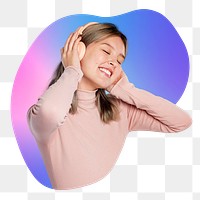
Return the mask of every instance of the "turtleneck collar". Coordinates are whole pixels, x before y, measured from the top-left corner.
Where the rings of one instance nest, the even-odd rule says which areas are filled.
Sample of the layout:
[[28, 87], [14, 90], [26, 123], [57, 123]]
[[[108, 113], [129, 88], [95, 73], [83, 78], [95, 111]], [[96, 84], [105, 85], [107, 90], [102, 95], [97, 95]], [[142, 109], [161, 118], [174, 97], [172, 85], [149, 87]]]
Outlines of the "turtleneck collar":
[[88, 90], [77, 89], [77, 96], [78, 102], [78, 106], [84, 108], [93, 108], [97, 105], [95, 105], [96, 98], [96, 94], [97, 90], [90, 91]]

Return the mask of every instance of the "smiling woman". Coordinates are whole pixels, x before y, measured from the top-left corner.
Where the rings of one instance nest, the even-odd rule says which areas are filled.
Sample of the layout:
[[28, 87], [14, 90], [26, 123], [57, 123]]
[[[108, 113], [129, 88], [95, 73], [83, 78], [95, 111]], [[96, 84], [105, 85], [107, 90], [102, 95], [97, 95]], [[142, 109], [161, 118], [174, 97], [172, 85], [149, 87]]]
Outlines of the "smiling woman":
[[[82, 66], [82, 70], [85, 75], [86, 73], [86, 75], [91, 82], [86, 86], [86, 84], [84, 84], [84, 78], [80, 83], [80, 88], [84, 87], [86, 89], [90, 89], [94, 90], [95, 89], [102, 88], [106, 89], [111, 85], [113, 84], [113, 81], [120, 78], [120, 74], [122, 71], [121, 64], [124, 60], [125, 54], [126, 43], [124, 44], [121, 38], [117, 36], [111, 36], [107, 38], [106, 38], [94, 43], [92, 43], [88, 45], [86, 53], [81, 62]], [[99, 71], [103, 72], [104, 73], [99, 73]], [[98, 75], [101, 74], [100, 76]]]
[[[81, 66], [81, 72], [84, 74], [77, 87], [78, 89], [74, 94], [71, 107], [69, 111], [70, 113], [75, 114], [77, 110], [77, 92], [81, 90], [85, 90], [96, 91], [97, 101], [97, 105], [101, 118], [103, 122], [108, 123], [113, 120], [116, 120], [119, 116], [117, 107], [116, 103], [117, 103], [115, 96], [111, 95], [106, 95], [105, 90], [110, 91], [114, 85], [123, 75], [121, 65], [125, 58], [127, 50], [127, 39], [125, 35], [120, 32], [114, 24], [106, 23], [102, 24], [98, 23], [89, 23], [83, 29], [82, 27], [78, 28], [76, 34], [74, 34], [75, 38], [78, 35], [77, 41], [79, 41], [77, 48], [80, 61], [74, 66]], [[62, 60], [58, 67], [54, 78], [51, 82], [49, 86], [53, 84], [60, 77], [64, 70], [66, 66], [74, 65], [70, 60], [73, 56], [69, 55], [68, 58]], [[72, 34], [66, 43], [65, 47], [62, 49], [62, 53], [70, 45], [68, 44], [72, 39]], [[63, 55], [64, 59], [66, 54]]]
[[122, 148], [127, 135], [131, 131], [138, 131], [143, 130], [163, 132], [178, 132], [188, 128], [191, 124], [191, 118], [187, 113], [169, 101], [143, 90], [137, 88], [129, 81], [124, 72], [121, 65], [125, 58], [127, 50], [127, 41], [125, 36], [119, 31], [115, 25], [106, 23], [90, 23], [78, 29], [70, 35], [61, 51], [62, 60], [60, 63], [48, 88], [35, 104], [28, 111], [28, 120], [29, 126], [36, 140], [44, 161], [49, 176], [54, 189], [71, 189], [91, 184], [101, 179], [108, 174], [116, 162]]

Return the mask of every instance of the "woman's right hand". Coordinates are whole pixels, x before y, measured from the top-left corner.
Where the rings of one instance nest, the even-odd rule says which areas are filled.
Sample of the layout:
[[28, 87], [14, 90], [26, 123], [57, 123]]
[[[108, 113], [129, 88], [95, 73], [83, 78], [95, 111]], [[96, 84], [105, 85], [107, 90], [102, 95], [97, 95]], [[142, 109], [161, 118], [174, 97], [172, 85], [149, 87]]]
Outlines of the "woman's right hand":
[[66, 42], [64, 47], [61, 50], [61, 57], [62, 63], [65, 68], [68, 66], [75, 66], [80, 67], [80, 61], [78, 51], [78, 45], [81, 39], [80, 30], [81, 32], [82, 27], [80, 27], [73, 33], [71, 33]]
[[64, 67], [70, 66], [74, 66], [81, 67], [80, 64], [80, 57], [79, 52], [80, 54], [78, 47], [81, 40], [81, 36], [84, 29], [93, 24], [95, 24], [98, 22], [91, 22], [84, 25], [85, 26], [81, 26], [73, 33], [71, 33], [66, 42], [64, 47], [61, 50], [61, 55], [62, 63]]

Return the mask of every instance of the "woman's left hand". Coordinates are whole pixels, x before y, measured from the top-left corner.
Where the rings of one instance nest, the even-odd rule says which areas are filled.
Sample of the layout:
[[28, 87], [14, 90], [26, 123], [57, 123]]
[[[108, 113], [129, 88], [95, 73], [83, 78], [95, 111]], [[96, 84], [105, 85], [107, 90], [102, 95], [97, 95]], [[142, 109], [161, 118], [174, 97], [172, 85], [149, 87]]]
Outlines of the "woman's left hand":
[[125, 73], [122, 69], [122, 67], [119, 67], [115, 68], [113, 75], [111, 77], [111, 84], [105, 89], [109, 92], [110, 92], [114, 86], [118, 81], [124, 77], [126, 77], [128, 79]]

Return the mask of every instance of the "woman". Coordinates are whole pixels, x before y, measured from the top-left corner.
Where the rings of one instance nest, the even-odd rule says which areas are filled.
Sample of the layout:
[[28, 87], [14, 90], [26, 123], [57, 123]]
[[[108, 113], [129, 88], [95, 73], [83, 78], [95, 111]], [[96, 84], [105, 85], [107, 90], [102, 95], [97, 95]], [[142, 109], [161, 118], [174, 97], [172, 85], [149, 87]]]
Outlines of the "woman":
[[30, 108], [28, 112], [28, 123], [40, 149], [46, 168], [54, 189], [70, 189], [84, 186], [96, 182], [108, 174], [114, 165], [121, 151], [127, 135], [131, 131], [137, 131], [142, 130], [164, 132], [177, 132], [182, 131], [190, 126], [192, 122], [188, 114], [172, 103], [160, 97], [154, 95], [146, 91], [136, 88], [133, 84], [129, 82], [121, 66], [126, 56], [127, 46], [127, 42], [126, 37], [112, 24], [91, 23], [79, 28], [73, 33], [68, 38], [65, 45], [61, 50], [61, 55], [62, 61], [56, 71], [55, 75], [48, 88], [40, 98], [37, 103]]

